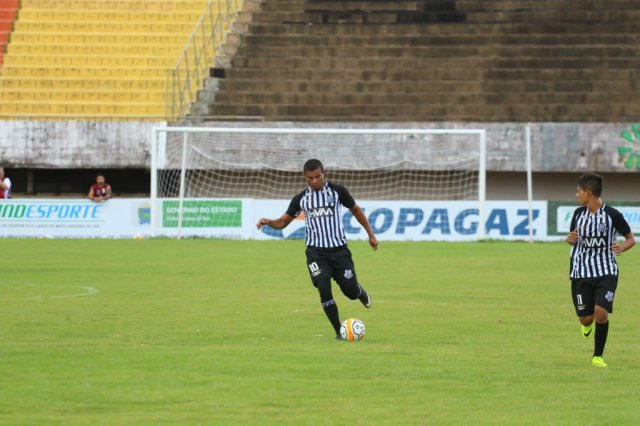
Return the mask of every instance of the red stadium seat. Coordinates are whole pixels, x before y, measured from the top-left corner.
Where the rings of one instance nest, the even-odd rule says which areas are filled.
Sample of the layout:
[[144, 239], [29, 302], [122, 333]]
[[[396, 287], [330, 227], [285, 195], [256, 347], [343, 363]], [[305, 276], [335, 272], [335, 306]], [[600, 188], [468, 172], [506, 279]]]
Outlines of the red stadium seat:
[[10, 34], [13, 28], [13, 24], [16, 18], [19, 5], [19, 0], [3, 0], [0, 6], [0, 67], [3, 63], [3, 58]]

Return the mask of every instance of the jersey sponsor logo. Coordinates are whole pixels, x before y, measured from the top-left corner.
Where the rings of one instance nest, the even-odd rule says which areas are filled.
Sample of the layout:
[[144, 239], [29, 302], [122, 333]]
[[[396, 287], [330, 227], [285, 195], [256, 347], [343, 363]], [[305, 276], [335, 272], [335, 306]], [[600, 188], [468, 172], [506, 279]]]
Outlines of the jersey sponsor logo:
[[614, 293], [612, 291], [608, 291], [605, 295], [605, 299], [610, 302], [612, 302], [614, 297]]
[[334, 208], [332, 207], [321, 207], [317, 208], [314, 208], [308, 211], [308, 217], [313, 218], [330, 217], [334, 216]]
[[352, 270], [350, 269], [346, 269], [344, 273], [344, 277], [347, 279], [349, 279], [353, 278], [354, 274]]
[[584, 246], [588, 248], [604, 248], [607, 246], [605, 237], [583, 237], [582, 244]]

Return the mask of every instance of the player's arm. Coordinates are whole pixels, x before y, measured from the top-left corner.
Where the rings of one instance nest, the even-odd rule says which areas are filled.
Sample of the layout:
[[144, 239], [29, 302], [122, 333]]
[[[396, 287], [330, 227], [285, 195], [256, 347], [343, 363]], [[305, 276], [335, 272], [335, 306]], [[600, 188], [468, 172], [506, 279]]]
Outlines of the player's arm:
[[112, 191], [110, 185], [108, 185], [106, 189], [106, 192], [104, 198], [103, 196], [103, 200], [111, 199], [112, 197]]
[[630, 232], [625, 235], [625, 241], [620, 244], [619, 244], [615, 242], [612, 244], [612, 251], [616, 254], [620, 254], [632, 248], [635, 244], [636, 243], [635, 238], [632, 232]]
[[570, 226], [570, 231], [566, 238], [566, 242], [570, 245], [575, 245], [579, 238], [579, 235], [577, 231], [576, 224], [576, 219], [577, 213], [579, 209], [577, 209], [573, 214]]
[[356, 219], [365, 230], [367, 233], [369, 239], [369, 243], [373, 250], [377, 250], [378, 242], [376, 237], [370, 225], [366, 216], [361, 208], [355, 203], [350, 209], [350, 210]]
[[620, 235], [624, 235], [625, 239], [621, 244], [614, 242], [611, 247], [612, 251], [616, 254], [620, 254], [632, 248], [636, 244], [635, 238], [628, 223], [624, 217], [619, 211], [615, 210], [612, 215], [612, 219], [613, 225], [616, 230]]
[[93, 201], [99, 201], [99, 197], [95, 196], [94, 194], [93, 187], [91, 187], [89, 191], [88, 198]]
[[336, 184], [335, 189], [339, 196], [341, 204], [350, 210], [356, 219], [365, 230], [367, 232], [369, 243], [373, 250], [377, 250], [378, 242], [376, 237], [363, 211], [357, 204], [349, 192], [345, 187]]
[[257, 228], [259, 229], [266, 225], [271, 227], [275, 229], [283, 229], [289, 225], [293, 221], [294, 217], [290, 216], [288, 213], [284, 213], [280, 218], [274, 219], [260, 218], [257, 223]]
[[0, 187], [2, 190], [6, 190], [10, 188], [10, 183], [7, 178], [7, 181], [9, 184], [5, 183], [5, 179], [1, 179], [3, 180], [0, 180]]
[[304, 192], [303, 192], [293, 197], [285, 213], [278, 219], [274, 219], [260, 218], [257, 223], [257, 228], [259, 229], [266, 225], [267, 225], [275, 229], [283, 229], [289, 225], [293, 220], [300, 212], [300, 202], [303, 196]]

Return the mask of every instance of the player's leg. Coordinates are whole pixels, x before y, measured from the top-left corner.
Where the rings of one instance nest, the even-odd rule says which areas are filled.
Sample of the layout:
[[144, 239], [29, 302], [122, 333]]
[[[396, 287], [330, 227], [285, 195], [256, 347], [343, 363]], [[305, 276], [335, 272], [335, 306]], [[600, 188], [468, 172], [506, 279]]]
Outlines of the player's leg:
[[358, 281], [351, 253], [348, 248], [345, 247], [333, 255], [332, 259], [333, 273], [333, 277], [340, 287], [344, 295], [352, 300], [359, 299], [365, 307], [370, 308], [372, 304], [370, 296]]
[[322, 307], [336, 334], [339, 335], [341, 324], [339, 318], [339, 314], [337, 305], [333, 297], [331, 287], [331, 275], [332, 269], [330, 265], [325, 261], [319, 253], [309, 249], [307, 251], [307, 264], [313, 284], [318, 290]]
[[604, 277], [595, 282], [595, 306], [594, 310], [595, 326], [594, 351], [593, 357], [594, 361], [594, 365], [602, 366], [606, 366], [602, 358], [607, 339], [609, 327], [609, 314], [613, 309], [613, 302], [615, 291], [617, 287], [617, 277]]
[[314, 283], [319, 292], [322, 307], [329, 321], [334, 329], [336, 336], [340, 336], [340, 326], [341, 326], [338, 309], [336, 302], [332, 295], [330, 277], [326, 277], [315, 282]]
[[581, 328], [582, 334], [584, 338], [589, 338], [593, 336], [594, 318], [595, 294], [590, 281], [584, 280], [573, 280], [571, 286], [572, 298], [577, 316], [582, 325]]

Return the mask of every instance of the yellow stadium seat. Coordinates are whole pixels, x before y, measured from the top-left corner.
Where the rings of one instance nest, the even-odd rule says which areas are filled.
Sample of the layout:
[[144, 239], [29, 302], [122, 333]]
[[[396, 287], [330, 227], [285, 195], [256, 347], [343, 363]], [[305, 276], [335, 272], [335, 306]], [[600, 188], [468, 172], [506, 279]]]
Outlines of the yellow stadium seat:
[[[147, 119], [164, 119], [167, 73], [173, 69], [209, 0], [22, 0], [20, 13], [0, 70], [0, 118], [38, 115], [58, 117], [72, 116], [93, 117], [137, 117]], [[203, 76], [207, 71], [205, 65], [200, 71]]]
[[33, 107], [37, 104], [25, 103], [20, 103], [16, 102], [15, 104], [14, 102], [15, 108], [15, 112], [24, 114], [28, 114], [36, 112], [38, 113], [41, 111], [35, 111]]

